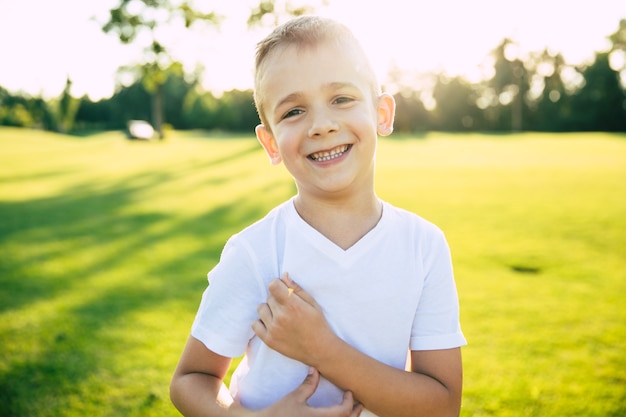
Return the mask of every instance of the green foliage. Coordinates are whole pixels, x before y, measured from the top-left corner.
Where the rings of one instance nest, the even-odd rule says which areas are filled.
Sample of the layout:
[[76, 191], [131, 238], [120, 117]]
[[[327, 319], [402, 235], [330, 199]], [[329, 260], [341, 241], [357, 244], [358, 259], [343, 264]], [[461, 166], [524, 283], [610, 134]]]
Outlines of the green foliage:
[[57, 130], [62, 133], [70, 132], [73, 128], [76, 116], [80, 105], [80, 101], [72, 96], [71, 95], [70, 91], [72, 83], [69, 77], [66, 81], [66, 85], [58, 100], [52, 104], [55, 109], [57, 124]]
[[419, 96], [418, 92], [410, 89], [405, 89], [394, 95], [396, 103], [396, 112], [394, 122], [394, 130], [398, 132], [421, 132], [433, 130], [435, 123], [434, 119], [424, 105]]
[[[258, 119], [251, 90], [244, 91], [236, 90], [228, 91], [218, 98], [211, 93], [200, 89], [197, 78], [184, 74], [179, 63], [174, 63], [164, 74], [167, 78], [160, 88], [163, 99], [164, 120], [175, 129], [190, 129], [223, 130], [236, 132], [240, 131], [251, 132], [258, 123]], [[77, 124], [83, 129], [97, 128], [124, 129], [128, 121], [133, 119], [150, 120], [150, 106], [151, 96], [140, 79], [132, 84], [119, 89], [114, 96], [96, 103], [82, 103], [77, 118]]]
[[618, 29], [608, 37], [609, 40], [613, 46], [614, 51], [618, 49], [621, 50], [626, 51], [626, 19], [621, 19], [619, 23]]
[[117, 35], [121, 42], [126, 44], [133, 42], [142, 31], [150, 31], [153, 41], [150, 49], [158, 55], [165, 52], [165, 48], [155, 39], [153, 31], [160, 26], [176, 24], [178, 21], [182, 22], [185, 28], [190, 28], [195, 22], [202, 22], [219, 25], [223, 17], [215, 13], [205, 13], [198, 10], [195, 5], [186, 1], [181, 3], [161, 0], [120, 0], [118, 5], [109, 11], [109, 19], [103, 24], [102, 29], [105, 33], [113, 33]]
[[223, 95], [219, 102], [219, 106], [217, 109], [216, 119], [223, 128], [230, 131], [240, 131], [251, 132], [259, 122], [259, 120], [254, 103], [252, 91], [247, 91], [233, 90]]
[[[216, 263], [225, 239], [294, 193], [293, 184], [283, 168], [272, 168], [252, 135], [208, 137], [200, 132], [173, 132], [165, 143], [131, 143], [115, 132], [80, 139], [38, 131], [0, 128], [0, 411], [2, 416], [178, 416], [168, 400], [168, 381], [181, 352], [210, 269]], [[626, 137], [598, 133], [552, 135], [532, 134], [499, 136], [428, 134], [419, 139], [409, 136], [379, 142], [377, 192], [384, 199], [418, 213], [444, 228], [452, 249], [462, 310], [462, 325], [470, 344], [464, 348], [465, 388], [462, 416], [622, 416], [625, 410], [626, 312], [622, 305], [626, 292], [626, 217]]]
[[457, 77], [450, 79], [446, 77], [440, 76], [437, 81], [433, 90], [433, 97], [439, 105], [432, 111], [432, 117], [436, 130], [466, 131], [475, 129], [475, 125], [480, 125], [483, 118], [480, 111], [476, 105], [477, 95], [472, 85], [461, 78]]
[[0, 87], [0, 125], [20, 127], [34, 127], [49, 130], [55, 130], [57, 125], [55, 117], [52, 111], [43, 99], [11, 94], [4, 88]]
[[[252, 132], [258, 121], [251, 91], [234, 90], [225, 92], [221, 97], [217, 98], [212, 93], [201, 90], [198, 85], [198, 79], [183, 73], [181, 64], [175, 63], [164, 72], [166, 79], [162, 86], [164, 120], [175, 129], [198, 129]], [[128, 121], [133, 119], [150, 120], [150, 106], [151, 96], [140, 79], [128, 86], [120, 88], [113, 97], [94, 103], [84, 98], [75, 121], [81, 130], [101, 129], [124, 129]]]
[[[296, 4], [289, 0], [284, 1], [268, 0], [261, 0], [257, 7], [253, 8], [247, 22], [249, 27], [250, 26], [260, 25], [265, 23], [271, 26], [276, 26], [280, 24], [282, 19], [313, 13], [317, 6], [300, 2], [296, 2]], [[319, 0], [320, 5], [327, 5], [327, 0]]]
[[217, 120], [217, 112], [220, 105], [219, 101], [214, 95], [209, 92], [203, 93], [197, 89], [193, 89], [186, 97], [183, 106], [183, 118], [185, 126], [192, 126], [199, 129], [210, 130], [215, 128], [219, 124], [219, 120]]
[[586, 68], [583, 73], [586, 81], [580, 91], [573, 95], [571, 103], [573, 112], [579, 116], [573, 121], [575, 130], [590, 130], [599, 125], [608, 131], [626, 131], [626, 92], [620, 86], [619, 74], [609, 66], [609, 53], [601, 53], [596, 55], [596, 59], [593, 64]]

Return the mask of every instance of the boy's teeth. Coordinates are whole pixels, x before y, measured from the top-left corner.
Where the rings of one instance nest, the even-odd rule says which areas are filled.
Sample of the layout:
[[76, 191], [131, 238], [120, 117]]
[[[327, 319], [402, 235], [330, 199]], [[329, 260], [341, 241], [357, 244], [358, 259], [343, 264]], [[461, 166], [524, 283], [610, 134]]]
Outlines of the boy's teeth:
[[321, 162], [327, 161], [338, 157], [348, 150], [348, 145], [343, 145], [328, 151], [312, 153], [310, 156], [311, 159]]

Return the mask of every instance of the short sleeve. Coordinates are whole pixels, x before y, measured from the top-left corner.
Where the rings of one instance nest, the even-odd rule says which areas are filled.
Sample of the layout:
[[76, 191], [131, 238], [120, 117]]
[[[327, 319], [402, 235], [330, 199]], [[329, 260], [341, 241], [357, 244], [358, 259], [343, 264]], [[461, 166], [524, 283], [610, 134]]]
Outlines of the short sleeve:
[[252, 253], [243, 241], [235, 236], [226, 243], [219, 262], [208, 274], [209, 285], [203, 294], [198, 311], [192, 326], [191, 335], [200, 341], [210, 350], [220, 355], [228, 357], [237, 357], [244, 353], [249, 341], [254, 334], [251, 328], [252, 322], [258, 318], [256, 310], [258, 305], [266, 299], [267, 293], [261, 283]]
[[466, 341], [460, 327], [458, 297], [454, 277], [449, 247], [443, 233], [439, 229], [435, 228], [429, 240], [423, 247], [424, 285], [414, 320], [410, 344], [410, 350], [424, 350], [447, 349], [465, 345]]

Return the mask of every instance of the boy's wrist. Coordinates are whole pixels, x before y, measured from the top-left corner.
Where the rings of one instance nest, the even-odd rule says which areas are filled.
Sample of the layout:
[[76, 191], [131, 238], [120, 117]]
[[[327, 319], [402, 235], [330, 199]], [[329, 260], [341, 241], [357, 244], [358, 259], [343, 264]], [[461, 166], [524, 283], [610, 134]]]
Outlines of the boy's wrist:
[[319, 348], [316, 355], [312, 355], [312, 359], [310, 365], [319, 370], [323, 375], [325, 370], [334, 366], [333, 363], [336, 358], [341, 356], [341, 352], [347, 345], [344, 341], [333, 332], [331, 331], [328, 336], [322, 339], [319, 344]]

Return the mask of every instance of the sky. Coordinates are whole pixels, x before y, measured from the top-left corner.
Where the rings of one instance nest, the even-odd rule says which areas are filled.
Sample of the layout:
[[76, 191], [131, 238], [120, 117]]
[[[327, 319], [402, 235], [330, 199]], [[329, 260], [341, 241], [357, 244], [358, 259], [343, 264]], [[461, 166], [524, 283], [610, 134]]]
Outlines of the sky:
[[[626, 19], [626, 0], [596, 0], [592, 1], [558, 0], [369, 0], [327, 0], [328, 5], [317, 8], [319, 14], [334, 18], [351, 27], [372, 59], [375, 70], [384, 83], [390, 67], [412, 72], [444, 71], [451, 75], [462, 75], [472, 79], [480, 77], [486, 57], [506, 36], [520, 44], [520, 56], [547, 48], [563, 54], [567, 63], [575, 65], [591, 61], [595, 52], [607, 49], [607, 36], [617, 30], [620, 19]], [[116, 71], [120, 66], [139, 62], [143, 51], [139, 45], [121, 45], [115, 35], [102, 33], [100, 27], [118, 0], [0, 0], [0, 86], [12, 91], [51, 98], [61, 94], [68, 76], [72, 81], [72, 94], [76, 96], [88, 95], [94, 100], [109, 96], [114, 92]], [[220, 28], [206, 28], [192, 31], [171, 31], [163, 34], [166, 44], [174, 57], [192, 70], [198, 62], [204, 64], [203, 85], [214, 92], [251, 88], [253, 59], [255, 43], [271, 29], [264, 27], [248, 30], [246, 21], [250, 10], [259, 0], [195, 0], [198, 7], [216, 11], [226, 16]]]

